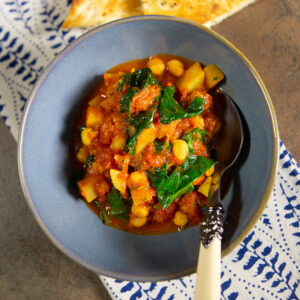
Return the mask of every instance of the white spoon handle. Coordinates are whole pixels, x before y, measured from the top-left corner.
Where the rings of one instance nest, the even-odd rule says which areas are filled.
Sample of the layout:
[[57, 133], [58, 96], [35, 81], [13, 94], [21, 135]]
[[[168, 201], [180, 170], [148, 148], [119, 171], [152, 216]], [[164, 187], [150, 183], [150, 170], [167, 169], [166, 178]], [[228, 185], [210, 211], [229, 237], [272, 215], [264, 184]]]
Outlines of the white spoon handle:
[[214, 238], [212, 242], [208, 248], [205, 248], [201, 241], [200, 247], [197, 270], [194, 300], [220, 300], [220, 287], [221, 255], [221, 240], [218, 238]]

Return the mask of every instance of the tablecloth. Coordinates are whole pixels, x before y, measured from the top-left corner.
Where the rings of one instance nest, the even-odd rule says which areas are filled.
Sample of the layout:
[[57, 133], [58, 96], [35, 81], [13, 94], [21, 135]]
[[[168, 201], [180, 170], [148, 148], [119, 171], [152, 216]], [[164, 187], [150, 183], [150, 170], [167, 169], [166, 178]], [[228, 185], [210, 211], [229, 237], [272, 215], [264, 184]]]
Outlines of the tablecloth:
[[[280, 148], [279, 165], [276, 182], [269, 202], [260, 219], [251, 232], [233, 252], [222, 260], [221, 285], [221, 299], [238, 299], [299, 299], [300, 295], [300, 258], [300, 203], [299, 199], [300, 183], [300, 168], [281, 141]], [[67, 13], [71, 0], [2, 0], [0, 4], [0, 114], [16, 140], [26, 100], [41, 71], [59, 51], [76, 37], [85, 31], [81, 29], [61, 30], [60, 27]], [[122, 281], [102, 276], [100, 278], [113, 299], [163, 299], [167, 300], [176, 299], [192, 299], [195, 280], [195, 274], [175, 280], [149, 283]]]

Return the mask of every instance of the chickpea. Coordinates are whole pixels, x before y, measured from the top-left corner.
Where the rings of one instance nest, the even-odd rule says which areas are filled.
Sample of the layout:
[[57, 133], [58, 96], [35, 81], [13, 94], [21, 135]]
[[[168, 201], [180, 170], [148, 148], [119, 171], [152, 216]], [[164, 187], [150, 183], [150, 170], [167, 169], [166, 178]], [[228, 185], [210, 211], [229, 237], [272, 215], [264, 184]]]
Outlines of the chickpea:
[[148, 66], [155, 75], [160, 75], [164, 72], [165, 68], [165, 63], [160, 58], [156, 57], [154, 57], [148, 62]]
[[205, 172], [205, 174], [207, 177], [211, 176], [214, 172], [215, 169], [213, 165], [209, 170]]
[[146, 217], [149, 215], [150, 210], [150, 206], [142, 205], [133, 205], [131, 209], [132, 214], [133, 214], [137, 217], [141, 218]]
[[84, 145], [90, 145], [93, 139], [98, 135], [98, 131], [91, 128], [87, 128], [83, 130], [82, 129], [81, 135], [81, 139]]
[[170, 73], [177, 77], [181, 76], [184, 72], [184, 67], [183, 63], [179, 60], [175, 59], [173, 59], [169, 61], [168, 60], [167, 65], [168, 69]]
[[192, 118], [191, 117], [191, 121], [194, 127], [198, 127], [201, 131], [202, 130], [206, 127], [205, 126], [204, 120], [202, 116], [196, 115], [198, 116], [196, 116]]
[[77, 159], [81, 162], [84, 163], [86, 160], [88, 156], [88, 154], [83, 147], [81, 148], [80, 148], [76, 155]]
[[186, 214], [180, 211], [177, 211], [175, 214], [174, 218], [173, 219], [173, 223], [178, 226], [182, 227], [186, 225], [188, 222], [188, 218]]
[[147, 221], [147, 218], [145, 217], [136, 217], [135, 215], [131, 214], [130, 219], [130, 224], [135, 227], [141, 227], [145, 225]]
[[177, 159], [181, 160], [185, 160], [189, 152], [188, 146], [186, 142], [182, 140], [178, 139], [178, 140], [173, 141], [173, 147], [172, 149], [173, 153]]

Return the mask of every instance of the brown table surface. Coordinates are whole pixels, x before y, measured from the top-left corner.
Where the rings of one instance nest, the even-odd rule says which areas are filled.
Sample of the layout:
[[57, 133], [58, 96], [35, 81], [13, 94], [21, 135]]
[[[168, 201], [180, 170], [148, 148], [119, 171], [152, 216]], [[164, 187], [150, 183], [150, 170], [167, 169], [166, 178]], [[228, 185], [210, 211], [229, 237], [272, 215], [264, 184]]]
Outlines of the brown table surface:
[[[0, 299], [111, 299], [96, 275], [73, 262], [54, 247], [39, 228], [27, 206], [19, 183], [16, 156], [16, 143], [1, 119], [0, 124], [0, 206]], [[229, 40], [245, 54], [260, 74], [268, 89], [274, 104], [277, 116], [281, 138], [298, 162], [300, 161], [299, 134], [300, 124], [300, 24], [300, 1], [290, 0], [257, 0], [257, 2], [212, 28]]]

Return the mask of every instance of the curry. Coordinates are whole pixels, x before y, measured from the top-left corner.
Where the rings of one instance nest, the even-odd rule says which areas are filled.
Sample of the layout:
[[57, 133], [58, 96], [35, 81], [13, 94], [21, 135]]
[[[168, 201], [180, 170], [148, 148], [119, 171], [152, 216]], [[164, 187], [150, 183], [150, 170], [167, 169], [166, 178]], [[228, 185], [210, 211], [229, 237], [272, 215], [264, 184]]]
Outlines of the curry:
[[205, 205], [210, 190], [215, 163], [210, 154], [210, 144], [221, 126], [220, 122], [214, 111], [214, 100], [210, 92], [225, 76], [215, 64], [205, 66], [193, 61], [171, 55], [156, 55], [149, 58], [135, 60], [118, 65], [105, 73], [96, 91], [87, 100], [74, 125], [71, 146], [71, 159], [80, 195], [90, 208], [99, 215], [104, 224], [133, 233], [148, 234], [160, 234], [184, 229], [199, 223], [201, 219], [201, 208]]

